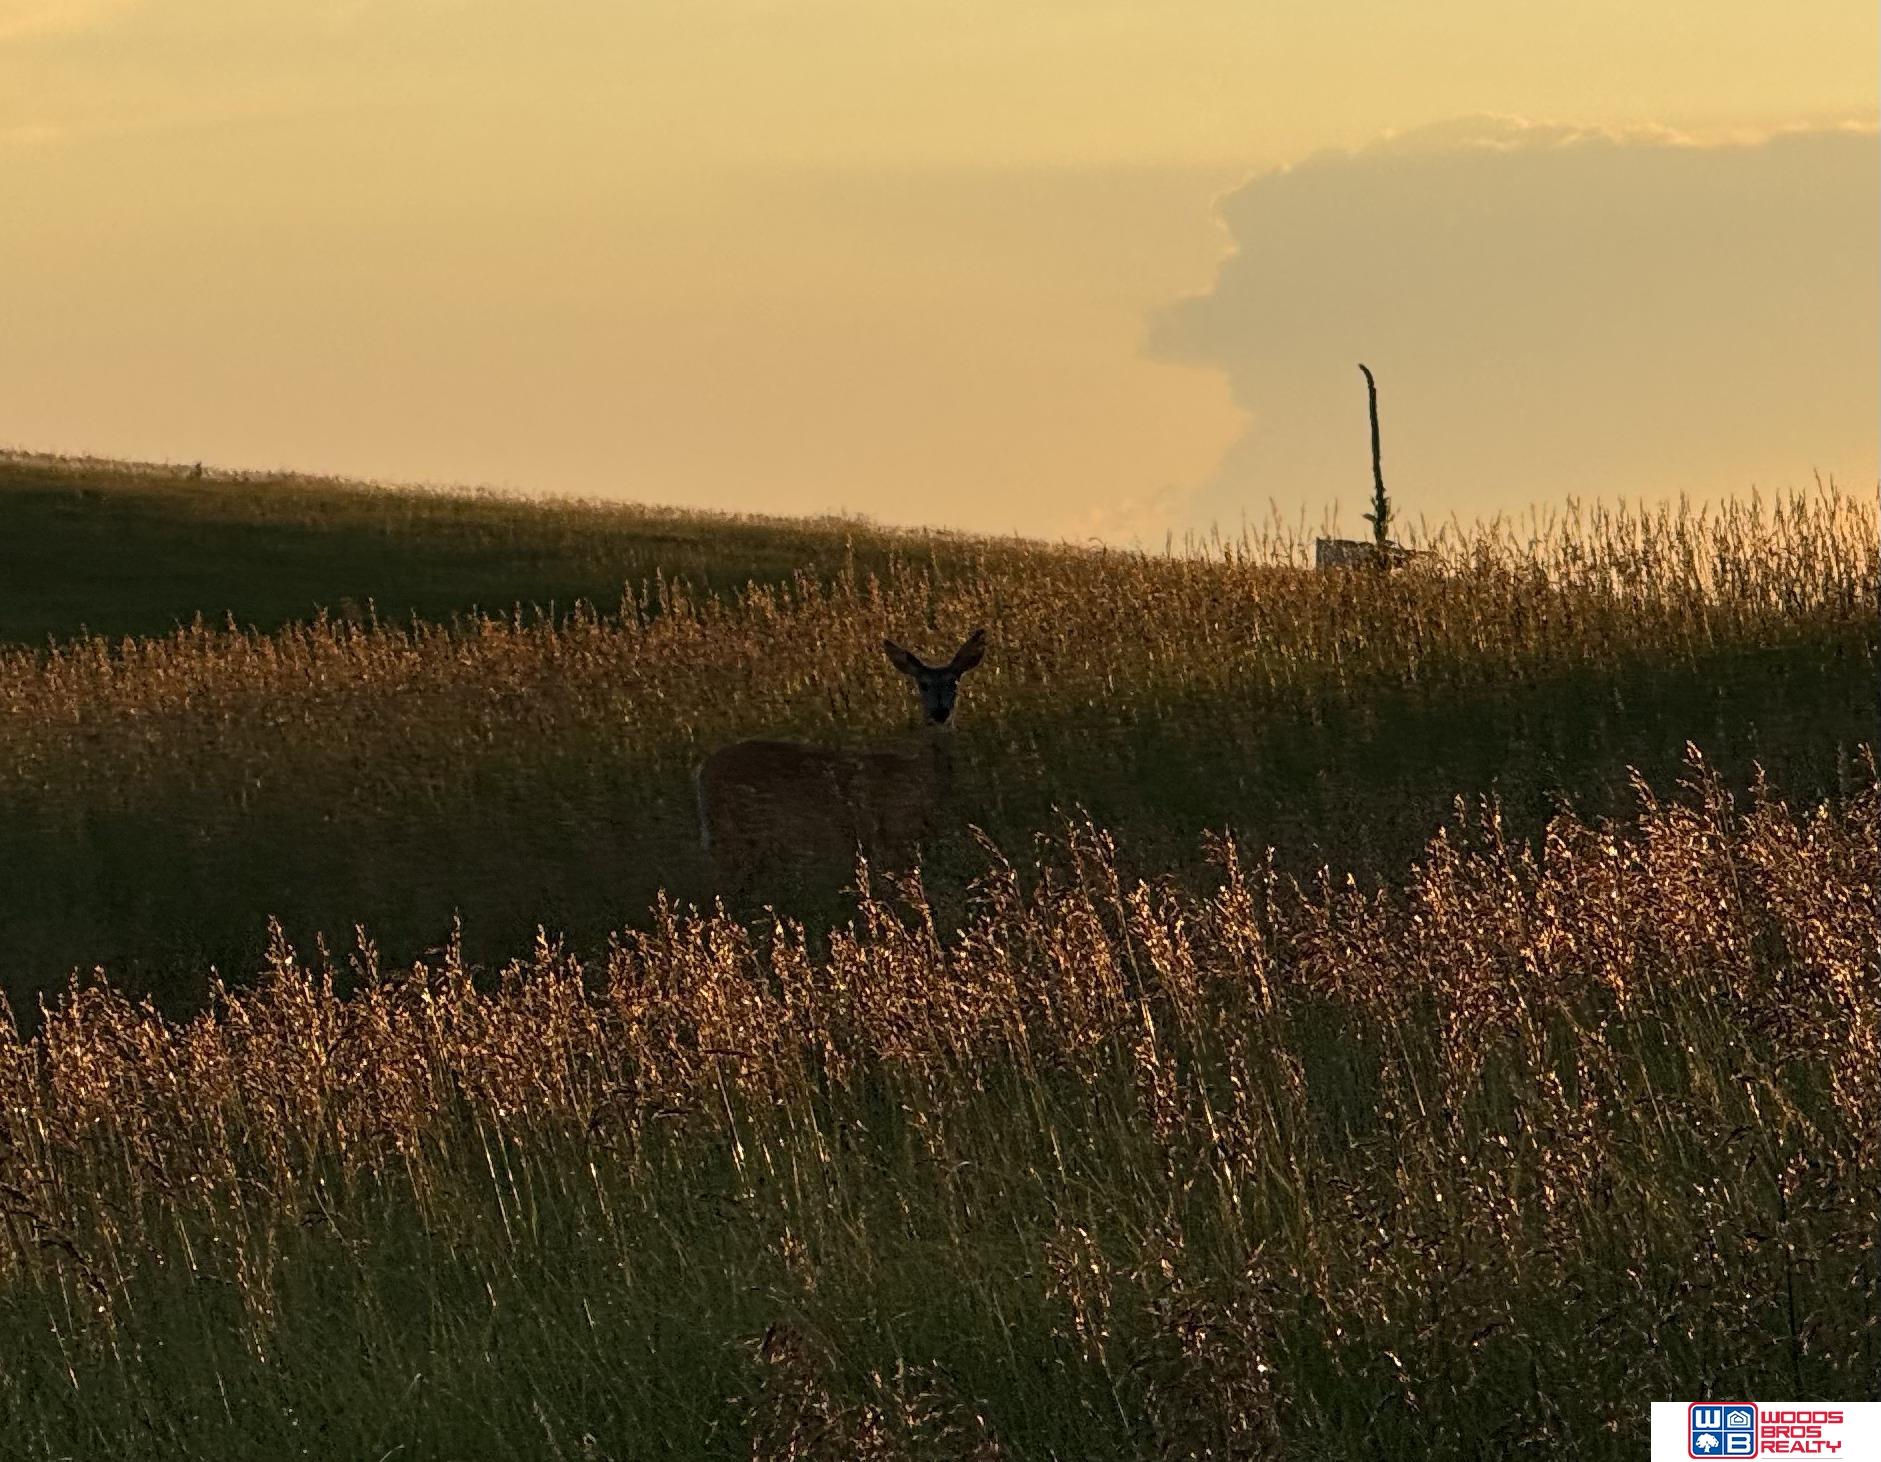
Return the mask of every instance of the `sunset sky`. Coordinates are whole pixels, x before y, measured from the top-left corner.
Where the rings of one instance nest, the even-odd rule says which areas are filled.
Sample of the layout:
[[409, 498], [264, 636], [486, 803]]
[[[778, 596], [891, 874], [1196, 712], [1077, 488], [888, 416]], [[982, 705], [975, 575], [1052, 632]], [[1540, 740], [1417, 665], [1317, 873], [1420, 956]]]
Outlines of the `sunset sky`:
[[1407, 517], [1480, 516], [1570, 497], [1716, 496], [1834, 476], [1864, 494], [1876, 486], [1881, 321], [1876, 8], [1871, 0], [1575, 0], [1136, 0], [0, 0], [0, 446], [529, 489], [769, 512], [845, 510], [901, 521], [1125, 542], [1281, 513], [1356, 522], [1368, 484], [1361, 358], [1379, 374], [1389, 480]]

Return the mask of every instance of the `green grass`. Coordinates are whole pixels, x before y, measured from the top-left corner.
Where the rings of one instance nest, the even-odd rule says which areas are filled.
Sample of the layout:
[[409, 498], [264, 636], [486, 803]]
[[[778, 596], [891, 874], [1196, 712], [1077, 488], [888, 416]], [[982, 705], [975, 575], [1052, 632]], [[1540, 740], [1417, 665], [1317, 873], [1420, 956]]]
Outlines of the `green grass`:
[[861, 522], [744, 518], [639, 506], [528, 500], [496, 494], [384, 488], [286, 473], [190, 476], [187, 469], [0, 453], [0, 644], [42, 645], [88, 632], [109, 638], [164, 634], [195, 619], [271, 630], [327, 612], [337, 617], [443, 621], [475, 611], [504, 615], [516, 607], [569, 610], [580, 600], [608, 612], [657, 575], [685, 579], [707, 591], [735, 591], [750, 582], [786, 582], [802, 571], [829, 578], [846, 564], [879, 567], [893, 552], [958, 556], [965, 541], [947, 535], [893, 534]]

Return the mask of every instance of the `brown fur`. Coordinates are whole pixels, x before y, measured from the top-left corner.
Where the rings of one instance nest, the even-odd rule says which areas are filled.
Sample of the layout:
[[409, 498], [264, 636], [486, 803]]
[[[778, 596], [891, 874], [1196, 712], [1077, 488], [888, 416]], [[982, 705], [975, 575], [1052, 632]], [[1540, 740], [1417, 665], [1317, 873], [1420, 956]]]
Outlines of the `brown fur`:
[[705, 760], [697, 774], [703, 840], [716, 861], [729, 871], [766, 857], [789, 860], [852, 858], [859, 850], [872, 856], [895, 858], [911, 854], [927, 826], [928, 812], [942, 792], [938, 756], [921, 750], [842, 750], [789, 741], [747, 741], [719, 749]]
[[946, 801], [951, 779], [950, 736], [946, 728], [960, 677], [980, 663], [985, 651], [984, 631], [975, 631], [945, 666], [930, 666], [889, 640], [882, 645], [892, 664], [911, 680], [920, 699], [925, 726], [921, 745], [888, 749], [842, 749], [784, 740], [754, 740], [723, 747], [709, 755], [695, 773], [702, 843], [722, 871], [743, 877], [765, 860], [791, 863], [852, 858], [859, 852], [874, 859], [902, 860], [912, 855], [931, 826], [936, 807]]

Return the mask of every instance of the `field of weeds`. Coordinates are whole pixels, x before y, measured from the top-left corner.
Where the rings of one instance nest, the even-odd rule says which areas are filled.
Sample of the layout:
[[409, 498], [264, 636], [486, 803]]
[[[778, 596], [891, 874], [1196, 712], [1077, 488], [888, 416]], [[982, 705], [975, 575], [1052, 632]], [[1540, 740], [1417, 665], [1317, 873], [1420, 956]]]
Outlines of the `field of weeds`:
[[[1065, 815], [1089, 814], [1153, 872], [1193, 865], [1202, 833], [1228, 830], [1303, 874], [1325, 863], [1375, 879], [1398, 876], [1462, 795], [1499, 794], [1512, 835], [1531, 841], [1566, 796], [1589, 815], [1624, 807], [1629, 766], [1662, 786], [1695, 741], [1734, 787], [1747, 788], [1754, 766], [1803, 801], [1847, 788], [1853, 750], [1873, 736], [1877, 557], [1873, 508], [1831, 491], [1721, 510], [1569, 514], [1521, 529], [1503, 523], [1444, 535], [1429, 573], [1311, 572], [1294, 566], [1299, 544], [1270, 538], [1190, 557], [959, 544], [956, 558], [910, 550], [717, 595], [659, 577], [594, 611], [391, 624], [323, 619], [266, 633], [197, 628], [125, 642], [86, 637], [0, 655], [0, 977], [18, 1009], [92, 965], [180, 1010], [201, 999], [211, 966], [233, 977], [259, 961], [271, 917], [301, 946], [350, 944], [357, 923], [401, 962], [444, 943], [458, 917], [472, 958], [491, 963], [528, 944], [538, 926], [599, 953], [609, 931], [640, 919], [657, 894], [707, 902], [721, 887], [698, 845], [690, 769], [714, 745], [757, 734], [865, 744], [894, 740], [914, 712], [912, 696], [879, 651], [884, 633], [936, 655], [982, 624], [992, 646], [957, 715], [956, 790], [925, 850], [930, 896], [950, 919], [978, 862], [970, 827], [1015, 850]], [[774, 902], [805, 918], [839, 912], [847, 867], [784, 870], [741, 892], [740, 913]]]
[[1868, 761], [1851, 796], [1815, 809], [1732, 799], [1705, 767], [1619, 825], [1558, 816], [1532, 853], [1482, 811], [1451, 828], [1395, 887], [1369, 893], [1332, 878], [1297, 884], [1223, 840], [1205, 892], [1127, 878], [1102, 833], [1073, 825], [1039, 865], [989, 861], [961, 927], [942, 932], [915, 883], [875, 888], [834, 938], [665, 911], [590, 964], [545, 944], [481, 989], [457, 953], [397, 969], [360, 950], [344, 998], [331, 971], [277, 943], [259, 983], [176, 1022], [97, 987], [64, 1002], [35, 1039], [0, 1044], [0, 1399], [10, 1458], [1083, 1458], [1639, 1456], [1648, 1401], [1681, 1396], [1871, 1397], [1881, 1383], [1875, 1224], [1881, 1136], [1881, 1004], [1876, 987], [1878, 790]]
[[[1183, 556], [894, 542], [734, 592], [660, 574], [598, 610], [381, 624], [367, 615], [0, 653], [0, 662], [0, 1386], [6, 1458], [994, 1459], [1639, 1456], [1651, 1399], [1881, 1395], [1881, 794], [1874, 757], [1878, 561], [1874, 510], [1832, 491], [1715, 511], [1597, 512], [1449, 532], [1416, 570], [1305, 572], [1284, 537]], [[937, 655], [983, 624], [992, 648], [962, 693], [955, 790], [916, 866], [778, 866], [732, 894], [697, 844], [689, 770], [714, 745], [766, 732], [863, 745], [892, 741], [913, 707], [879, 649], [884, 633]]]

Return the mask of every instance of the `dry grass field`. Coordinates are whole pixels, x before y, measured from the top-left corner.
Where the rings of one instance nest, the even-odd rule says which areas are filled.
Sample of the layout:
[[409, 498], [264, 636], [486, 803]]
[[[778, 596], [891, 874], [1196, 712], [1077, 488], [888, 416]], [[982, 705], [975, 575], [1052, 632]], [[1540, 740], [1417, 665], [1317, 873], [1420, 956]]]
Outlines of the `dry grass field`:
[[[1497, 524], [1446, 537], [1439, 571], [1413, 576], [1299, 570], [1297, 544], [1271, 539], [1188, 557], [1085, 551], [882, 538], [791, 577], [713, 593], [662, 575], [620, 584], [600, 608], [372, 623], [327, 616], [261, 632], [199, 626], [124, 641], [84, 637], [0, 654], [0, 925], [4, 987], [19, 1008], [96, 963], [177, 1010], [199, 1001], [211, 966], [233, 977], [259, 961], [271, 917], [299, 944], [349, 944], [359, 923], [398, 961], [443, 943], [459, 917], [473, 959], [498, 963], [545, 927], [593, 953], [661, 893], [706, 902], [721, 889], [698, 845], [690, 768], [712, 747], [755, 734], [892, 745], [914, 715], [913, 697], [878, 648], [884, 632], [933, 654], [984, 624], [991, 647], [956, 716], [956, 788], [926, 855], [933, 898], [952, 911], [979, 862], [971, 827], [1018, 851], [1065, 815], [1087, 814], [1116, 834], [1147, 870], [1192, 863], [1203, 832], [1229, 830], [1303, 875], [1324, 864], [1378, 878], [1396, 876], [1449, 814], [1453, 797], [1496, 792], [1517, 835], [1534, 838], [1565, 796], [1590, 815], [1624, 807], [1629, 766], [1659, 786], [1676, 777], [1689, 740], [1739, 789], [1756, 766], [1804, 801], [1845, 785], [1851, 748], [1872, 738], [1876, 567], [1873, 510], [1837, 494], [1718, 512], [1568, 514], [1534, 532]], [[840, 913], [847, 862], [833, 868], [785, 869], [743, 893], [743, 913], [777, 900], [804, 917]]]
[[[1829, 490], [1753, 508], [1588, 512], [1449, 532], [1428, 571], [1308, 573], [1279, 537], [1183, 556], [877, 539], [788, 575], [647, 575], [586, 610], [391, 621], [328, 616], [248, 630], [206, 624], [132, 639], [67, 638], [0, 656], [0, 966], [17, 1018], [0, 1028], [0, 1405], [11, 1455], [24, 1457], [1123, 1458], [1638, 1455], [1649, 1399], [1726, 1393], [1851, 1398], [1881, 1393], [1881, 1105], [1874, 718], [1877, 548], [1873, 508]], [[941, 654], [983, 624], [992, 649], [961, 694], [955, 791], [918, 868], [783, 866], [730, 894], [697, 846], [688, 771], [713, 745], [763, 732], [860, 745], [893, 742], [912, 710], [880, 637]]]

